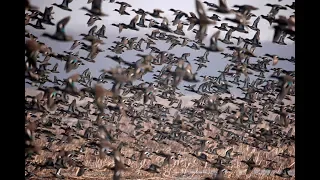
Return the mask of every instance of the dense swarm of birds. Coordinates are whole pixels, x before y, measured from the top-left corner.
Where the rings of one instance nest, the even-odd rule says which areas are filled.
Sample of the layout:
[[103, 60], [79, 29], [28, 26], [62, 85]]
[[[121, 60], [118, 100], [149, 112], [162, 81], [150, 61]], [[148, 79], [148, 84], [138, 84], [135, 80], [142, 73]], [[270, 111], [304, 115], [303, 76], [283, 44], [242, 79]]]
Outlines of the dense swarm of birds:
[[[170, 9], [176, 18], [171, 22], [161, 15], [165, 12], [157, 8], [150, 12], [140, 9], [132, 9], [134, 16], [128, 10], [133, 7], [126, 2], [95, 0], [87, 0], [91, 8], [84, 7], [80, 10], [88, 16], [87, 26], [92, 27], [87, 34], [80, 34], [84, 39], [76, 40], [64, 29], [73, 17], [69, 16], [59, 19], [54, 19], [54, 8], [59, 8], [65, 11], [74, 11], [68, 6], [73, 0], [62, 0], [61, 4], [53, 4], [42, 11], [26, 0], [25, 9], [25, 25], [44, 30], [41, 38], [25, 30], [25, 78], [27, 83], [37, 88], [36, 94], [25, 94], [25, 178], [68, 178], [79, 177], [101, 179], [148, 179], [170, 179], [194, 177], [200, 179], [257, 179], [294, 178], [294, 155], [295, 137], [294, 132], [295, 116], [295, 104], [291, 103], [295, 95], [295, 72], [275, 67], [280, 60], [295, 63], [295, 58], [283, 58], [273, 54], [258, 55], [254, 53], [256, 48], [261, 48], [259, 21], [266, 20], [274, 29], [273, 43], [285, 45], [285, 38], [295, 41], [295, 16], [286, 17], [277, 15], [280, 10], [295, 9], [295, 3], [284, 5], [266, 3], [271, 9], [268, 14], [259, 16], [253, 13], [259, 8], [249, 5], [235, 5], [233, 9], [227, 5], [226, 0], [219, 0], [217, 4], [204, 1], [195, 0], [195, 12], [186, 13], [177, 9]], [[141, 28], [149, 29], [151, 33], [143, 37], [122, 37], [106, 50], [100, 48], [107, 38], [106, 29], [116, 26], [120, 31], [137, 31]], [[118, 66], [107, 69], [101, 69], [101, 76], [93, 77], [89, 68], [81, 73], [73, 73], [78, 67], [95, 62], [96, 55], [108, 51], [105, 58], [117, 62]], [[223, 54], [231, 62], [220, 73], [219, 77], [196, 75], [200, 70], [207, 67], [210, 60], [207, 55]], [[104, 3], [118, 8], [115, 13], [125, 16], [133, 16], [132, 20], [128, 23], [104, 25], [99, 29], [94, 23], [108, 17], [107, 13], [100, 10]], [[184, 53], [179, 57], [167, 51], [185, 46], [196, 51], [203, 49], [205, 53], [195, 59], [197, 68], [193, 73], [189, 59], [190, 53]], [[70, 43], [70, 51], [56, 52], [39, 39], [46, 37], [57, 43]], [[192, 100], [193, 106], [184, 106], [181, 88], [201, 96]], [[134, 62], [127, 61], [120, 56], [124, 51], [137, 51], [138, 61]], [[64, 66], [64, 72], [73, 74], [65, 79], [57, 78], [59, 64]], [[241, 33], [256, 32], [252, 39], [231, 36], [236, 31]], [[203, 43], [208, 27], [217, 29], [210, 38], [210, 44]], [[164, 41], [171, 45], [166, 52], [157, 48], [157, 41]], [[244, 97], [236, 97], [229, 91], [233, 86], [243, 92]], [[189, 39], [185, 34], [184, 26], [188, 26], [187, 31], [195, 32], [195, 40]], [[46, 33], [45, 26], [56, 26], [56, 33]], [[149, 73], [153, 73], [153, 82], [147, 82], [142, 78]], [[233, 14], [235, 18], [220, 19], [224, 14]], [[79, 50], [88, 52], [87, 57], [79, 57]], [[222, 30], [227, 32], [224, 38], [219, 38]], [[228, 21], [238, 24], [237, 26], [228, 26]], [[220, 42], [228, 45], [225, 49], [219, 46]], [[78, 102], [85, 99], [87, 103], [80, 106]], [[196, 174], [195, 170], [211, 172]], [[192, 85], [181, 86], [182, 82], [188, 82]], [[250, 17], [256, 17], [253, 23], [249, 23]], [[184, 173], [173, 174], [177, 169]], [[77, 119], [71, 123], [65, 119]], [[111, 89], [106, 88], [106, 84], [112, 85]], [[211, 16], [206, 16], [210, 12], [216, 12]], [[255, 64], [249, 61], [256, 58]], [[271, 76], [265, 74], [272, 71]], [[221, 20], [220, 26], [215, 25]], [[249, 81], [255, 75], [255, 80]]]

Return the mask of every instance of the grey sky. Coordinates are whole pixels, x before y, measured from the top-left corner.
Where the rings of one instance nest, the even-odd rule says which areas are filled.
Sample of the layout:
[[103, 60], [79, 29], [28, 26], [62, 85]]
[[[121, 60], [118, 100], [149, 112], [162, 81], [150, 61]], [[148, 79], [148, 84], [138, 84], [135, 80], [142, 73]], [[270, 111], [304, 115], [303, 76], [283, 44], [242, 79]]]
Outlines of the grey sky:
[[[171, 21], [174, 17], [172, 12], [169, 11], [170, 8], [179, 9], [187, 13], [192, 12], [196, 12], [194, 0], [128, 0], [124, 1], [132, 5], [132, 8], [127, 8], [127, 12], [131, 14], [130, 16], [121, 16], [113, 10], [119, 8], [120, 5], [113, 3], [108, 3], [109, 0], [103, 1], [103, 11], [110, 15], [107, 17], [103, 17], [102, 21], [98, 21], [94, 24], [100, 28], [103, 24], [107, 26], [107, 32], [108, 40], [103, 41], [107, 44], [103, 46], [104, 50], [111, 46], [113, 41], [119, 40], [116, 36], [141, 37], [146, 33], [150, 33], [152, 29], [146, 28], [140, 28], [140, 32], [125, 30], [119, 35], [117, 28], [110, 24], [122, 22], [128, 23], [135, 14], [131, 9], [136, 9], [141, 8], [148, 11], [152, 11], [155, 7], [165, 11], [164, 15]], [[92, 27], [87, 27], [86, 23], [90, 16], [83, 15], [87, 12], [79, 9], [83, 6], [90, 8], [91, 4], [86, 4], [87, 0], [75, 0], [68, 6], [74, 11], [68, 12], [54, 6], [53, 11], [56, 13], [53, 15], [55, 23], [64, 17], [71, 16], [71, 20], [66, 27], [66, 33], [74, 36], [74, 39], [81, 39], [78, 35], [81, 33], [86, 33]], [[267, 53], [272, 54], [276, 54], [281, 57], [288, 57], [295, 56], [295, 45], [289, 40], [284, 41], [289, 45], [283, 46], [271, 43], [273, 32], [273, 28], [262, 18], [259, 24], [261, 31], [260, 37], [263, 44], [263, 48], [257, 48], [255, 54], [259, 56]], [[111, 51], [106, 51], [98, 55], [96, 59], [97, 63], [92, 63], [84, 62], [87, 64], [81, 67], [77, 70], [73, 71], [66, 75], [63, 70], [64, 62], [59, 69], [62, 73], [57, 76], [63, 78], [76, 72], [80, 72], [89, 67], [94, 76], [99, 76], [99, 71], [103, 68], [109, 68], [116, 65], [112, 60], [104, 58], [107, 54], [114, 55]], [[54, 52], [60, 53], [70, 48], [73, 42], [58, 42], [40, 36], [43, 32], [54, 33], [56, 27], [45, 25], [46, 30], [37, 30], [31, 27], [25, 27], [31, 32], [38, 36], [40, 41], [44, 42], [52, 48]], [[211, 62], [208, 63], [208, 68], [200, 70], [199, 75], [219, 75], [217, 71], [223, 69], [226, 64], [230, 63], [218, 53], [210, 53], [209, 58]], [[263, 5], [267, 3], [279, 3], [278, 0], [272, 0], [268, 1], [260, 0], [227, 0], [227, 3], [230, 7], [236, 4], [242, 5], [249, 4], [260, 8], [254, 12], [256, 15], [267, 14], [270, 8]], [[204, 50], [196, 51], [186, 47], [177, 47], [168, 52], [181, 56], [182, 53], [188, 52], [192, 55], [187, 59], [191, 61], [196, 57], [204, 54]], [[55, 2], [59, 4], [63, 1], [51, 0], [31, 0], [32, 4], [38, 6], [42, 12], [46, 6], [48, 7]], [[135, 61], [139, 59], [136, 55], [137, 51], [132, 50], [125, 52], [120, 56], [129, 61]], [[281, 62], [275, 67], [280, 67], [289, 70], [294, 70], [294, 65], [288, 62]], [[254, 37], [254, 31], [249, 29], [249, 34], [237, 33], [236, 32], [231, 35], [235, 36], [240, 36], [250, 38]], [[156, 41], [158, 49], [166, 51], [170, 45], [160, 41]], [[209, 26], [208, 36], [204, 42], [208, 45], [209, 37], [217, 30]], [[293, 10], [289, 9], [285, 11], [281, 10], [278, 14], [288, 16], [293, 14]], [[184, 30], [191, 39], [194, 39], [194, 33], [186, 31], [187, 27], [184, 27]], [[279, 4], [292, 4], [291, 0], [284, 0]], [[80, 50], [80, 56], [86, 56], [87, 52]], [[144, 79], [151, 80], [151, 73]], [[211, 16], [214, 12], [207, 12], [207, 16]], [[220, 39], [224, 37], [225, 33], [220, 33]], [[250, 62], [256, 61], [256, 58], [251, 58]], [[59, 61], [51, 60], [53, 65]], [[222, 19], [227, 16], [218, 14]], [[151, 51], [146, 49], [144, 53], [148, 53]], [[197, 66], [193, 66], [194, 72]], [[223, 47], [226, 47], [221, 43], [219, 44]], [[229, 22], [227, 22], [231, 25], [236, 25]], [[252, 23], [255, 18], [251, 18]], [[211, 2], [217, 3], [217, 0]], [[230, 52], [228, 49], [224, 52]], [[217, 25], [221, 25], [218, 21]], [[161, 22], [162, 19], [157, 20]]]
[[[183, 11], [187, 13], [192, 12], [196, 13], [194, 0], [123, 0], [133, 6], [133, 7], [126, 10], [132, 15], [128, 16], [121, 16], [113, 10], [119, 8], [120, 5], [113, 3], [109, 3], [108, 4], [109, 0], [104, 0], [102, 7], [103, 11], [108, 13], [110, 15], [107, 17], [103, 17], [103, 21], [96, 22], [96, 25], [100, 26], [103, 24], [109, 24], [123, 22], [128, 23], [135, 14], [135, 13], [131, 11], [132, 8], [136, 9], [141, 8], [147, 11], [152, 11], [155, 7], [165, 11], [164, 16], [170, 20], [174, 20], [173, 12], [169, 11], [170, 8], [178, 9]], [[54, 17], [58, 20], [70, 14], [72, 18], [68, 26], [69, 27], [77, 28], [82, 29], [87, 29], [85, 22], [88, 20], [88, 16], [85, 16], [85, 11], [79, 9], [84, 6], [89, 8], [92, 6], [90, 4], [86, 4], [87, 0], [75, 0], [68, 6], [74, 11], [70, 12], [54, 7], [55, 14]], [[229, 7], [238, 4], [238, 5], [249, 4], [259, 8], [259, 10], [253, 12], [254, 14], [259, 15], [266, 15], [271, 8], [263, 5], [267, 3], [271, 3], [273, 4], [277, 3], [283, 5], [290, 4], [294, 1], [290, 0], [283, 0], [282, 2], [278, 2], [278, 0], [226, 0]], [[269, 26], [268, 22], [261, 18], [259, 25], [260, 30], [261, 28], [261, 33], [260, 37], [262, 41], [271, 40], [273, 35], [273, 28]], [[38, 5], [42, 11], [46, 5], [47, 6], [55, 2], [59, 4], [61, 0], [32, 0], [31, 2]], [[293, 14], [293, 10], [289, 9], [287, 10], [280, 10], [279, 15], [283, 15], [288, 16]], [[236, 32], [232, 35], [237, 36], [239, 35], [250, 38], [254, 35], [254, 31], [249, 31], [249, 34], [245, 35], [242, 33], [238, 33]], [[116, 27], [111, 27], [107, 30], [110, 32], [116, 32], [118, 31]], [[207, 33], [210, 35], [216, 31], [212, 26]], [[150, 30], [141, 28], [141, 32], [140, 33], [144, 34], [150, 32]], [[225, 16], [217, 13], [220, 17], [231, 17], [234, 15], [229, 15]], [[188, 35], [193, 37], [195, 34], [188, 30]], [[209, 0], [208, 2], [218, 3], [218, 0]], [[214, 13], [207, 11], [207, 15], [210, 16]], [[250, 22], [254, 21], [255, 17], [252, 17]], [[236, 25], [231, 22], [227, 22], [231, 25]], [[204, 6], [207, 10], [208, 7], [205, 4]], [[221, 21], [216, 24], [220, 25]], [[220, 36], [224, 36], [223, 32]], [[162, 21], [159, 18], [158, 21]], [[130, 32], [133, 33], [137, 32]]]

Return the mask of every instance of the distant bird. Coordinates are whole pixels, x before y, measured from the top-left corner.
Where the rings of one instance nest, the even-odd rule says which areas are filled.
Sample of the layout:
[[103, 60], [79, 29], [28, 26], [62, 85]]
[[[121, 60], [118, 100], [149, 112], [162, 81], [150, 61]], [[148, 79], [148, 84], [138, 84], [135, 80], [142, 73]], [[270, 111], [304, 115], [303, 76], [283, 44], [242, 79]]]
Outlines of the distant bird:
[[289, 168], [284, 168], [279, 175], [277, 172], [275, 175], [283, 178], [290, 178], [293, 176], [289, 175], [288, 171], [292, 170]]
[[252, 155], [249, 160], [245, 161], [240, 161], [243, 163], [247, 164], [248, 168], [247, 169], [246, 174], [250, 174], [253, 170], [253, 169], [261, 166], [257, 165], [254, 161], [254, 157], [256, 156]]
[[32, 24], [28, 22], [27, 25], [29, 25], [36, 29], [40, 29], [44, 30], [45, 29], [43, 25], [42, 24], [42, 20], [41, 19], [37, 19], [36, 24]]
[[241, 14], [236, 14], [236, 17], [234, 18], [228, 18], [228, 17], [224, 19], [230, 21], [239, 25], [247, 26], [249, 23], [249, 22], [246, 18], [246, 17]]
[[103, 20], [98, 16], [96, 16], [89, 13], [84, 14], [90, 16], [89, 20], [87, 22], [88, 27], [92, 26], [97, 20]]
[[[100, 29], [98, 29], [96, 33], [94, 34], [96, 34], [98, 38], [103, 38], [107, 39], [107, 36], [105, 35], [106, 31], [106, 26], [104, 25], [102, 25]], [[105, 43], [100, 42], [100, 45], [102, 43], [103, 44]]]
[[212, 14], [212, 16], [208, 17], [210, 19], [214, 21], [221, 21], [220, 16], [216, 15], [217, 14]]
[[137, 14], [141, 15], [146, 14], [146, 10], [145, 12], [144, 10], [139, 8], [138, 10], [133, 9], [131, 10]]
[[160, 14], [165, 12], [159, 9], [154, 9], [152, 13], [150, 12], [146, 12], [146, 14], [148, 14], [153, 17], [156, 18], [163, 18]]
[[68, 7], [69, 3], [70, 3], [74, 0], [63, 0], [61, 4], [59, 4], [53, 3], [52, 5], [56, 6], [64, 10], [71, 11], [73, 10]]
[[241, 36], [237, 37], [232, 36], [231, 38], [236, 39], [237, 39], [237, 46], [239, 46], [243, 41], [244, 43], [244, 40]]
[[232, 12], [228, 7], [226, 3], [226, 0], [219, 0], [219, 5], [212, 8], [209, 8], [208, 10], [217, 12], [223, 14], [228, 14]]
[[219, 7], [218, 6], [217, 4], [211, 3], [207, 1], [204, 1], [203, 3], [210, 7], [215, 8]]
[[115, 24], [111, 24], [114, 26], [118, 27], [119, 29], [119, 33], [121, 33], [123, 29], [129, 29], [137, 31], [139, 31], [139, 30], [136, 26], [138, 19], [139, 21], [139, 16], [137, 15], [132, 19], [131, 19], [130, 23], [128, 25], [123, 23]]
[[216, 28], [222, 31], [228, 31], [227, 26], [228, 28], [228, 24], [226, 23], [221, 23], [220, 27], [218, 26], [213, 26]]
[[220, 41], [224, 43], [225, 44], [234, 44], [234, 43], [230, 41], [231, 35], [234, 31], [233, 29], [230, 29], [226, 34], [224, 39], [217, 39]]
[[77, 40], [74, 40], [74, 43], [72, 45], [69, 50], [73, 50], [81, 44], [81, 41]]
[[262, 18], [268, 21], [270, 25], [274, 22], [275, 18], [275, 17], [279, 12], [279, 10], [286, 10], [286, 7], [276, 4], [272, 4], [268, 3], [264, 6], [268, 6], [272, 8], [271, 9], [267, 15], [265, 16], [266, 15], [261, 15]]
[[293, 3], [290, 5], [285, 5], [285, 6], [290, 8], [291, 9], [295, 10], [295, 2], [291, 2]]
[[181, 20], [179, 20], [183, 17], [189, 17], [187, 16], [189, 15], [184, 12], [179, 10], [169, 9], [174, 12], [174, 15], [176, 15], [174, 20], [172, 22], [173, 27], [174, 26], [178, 24], [179, 23], [181, 23]]
[[93, 15], [98, 16], [108, 16], [107, 14], [103, 13], [101, 9], [102, 1], [103, 0], [93, 0], [92, 3], [91, 9], [86, 8], [88, 7], [83, 7], [80, 9], [85, 10], [87, 11]]
[[131, 5], [125, 2], [122, 2], [116, 1], [116, 3], [121, 5], [119, 9], [115, 9], [113, 10], [119, 12], [120, 15], [131, 15], [129, 13], [125, 11], [127, 7], [133, 7]]
[[251, 11], [258, 10], [258, 8], [251, 5], [235, 5], [232, 7], [238, 8], [238, 12], [245, 16], [249, 15], [251, 12]]
[[220, 33], [220, 31], [217, 31], [217, 32], [213, 34], [210, 40], [210, 46], [206, 47], [207, 46], [200, 46], [203, 48], [209, 51], [215, 52], [219, 52], [223, 51], [223, 49], [219, 47], [218, 46], [218, 40]]
[[160, 166], [154, 164], [150, 164], [150, 166], [144, 170], [151, 173], [160, 173], [158, 170], [159, 167], [160, 169]]
[[140, 17], [139, 21], [136, 25], [140, 27], [146, 28], [147, 26], [145, 24], [145, 18], [146, 14], [142, 14]]
[[182, 23], [178, 23], [177, 28], [174, 32], [176, 34], [184, 36], [185, 34], [183, 31], [183, 24]]
[[255, 30], [255, 31], [259, 29], [258, 26], [258, 24], [260, 20], [260, 15], [259, 18], [258, 16], [254, 22], [253, 22], [252, 26], [249, 25], [248, 27], [253, 30]]

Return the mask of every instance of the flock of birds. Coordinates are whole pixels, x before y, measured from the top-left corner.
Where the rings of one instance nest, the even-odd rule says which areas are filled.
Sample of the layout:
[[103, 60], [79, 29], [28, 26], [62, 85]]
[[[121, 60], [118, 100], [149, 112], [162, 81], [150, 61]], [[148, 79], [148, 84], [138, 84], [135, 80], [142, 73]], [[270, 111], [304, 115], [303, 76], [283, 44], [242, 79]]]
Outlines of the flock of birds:
[[[295, 64], [295, 57], [285, 58], [270, 54], [258, 56], [254, 53], [255, 49], [262, 47], [259, 36], [261, 32], [258, 26], [260, 20], [267, 20], [274, 29], [273, 43], [285, 45], [285, 38], [295, 41], [295, 16], [286, 17], [277, 15], [280, 10], [295, 9], [295, 3], [287, 5], [265, 4], [271, 8], [269, 14], [258, 16], [253, 13], [259, 8], [249, 5], [235, 5], [232, 10], [224, 0], [219, 0], [217, 4], [195, 0], [196, 12], [185, 13], [181, 10], [171, 9], [176, 18], [171, 22], [161, 14], [165, 12], [159, 9], [148, 12], [142, 9], [131, 9], [135, 14], [130, 22], [102, 26], [99, 30], [94, 23], [109, 15], [101, 11], [101, 5], [109, 2], [101, 0], [87, 0], [91, 7], [80, 8], [90, 17], [86, 24], [92, 27], [87, 34], [80, 34], [84, 38], [76, 41], [65, 29], [72, 16], [55, 21], [53, 14], [54, 7], [67, 11], [73, 11], [68, 7], [72, 0], [62, 0], [61, 4], [55, 3], [41, 11], [26, 0], [25, 25], [45, 31], [45, 26], [56, 26], [56, 32], [52, 34], [44, 32], [42, 38], [49, 38], [57, 43], [70, 43], [70, 50], [57, 53], [29, 31], [25, 30], [25, 76], [26, 82], [36, 87], [41, 92], [35, 96], [25, 95], [25, 140], [26, 178], [41, 178], [41, 171], [50, 170], [49, 178], [64, 178], [79, 177], [98, 170], [86, 164], [86, 158], [90, 161], [96, 157], [103, 159], [113, 157], [114, 166], [104, 168], [105, 177], [113, 171], [113, 180], [120, 179], [124, 172], [128, 172], [127, 178], [141, 170], [161, 178], [163, 169], [172, 166], [182, 159], [187, 157], [196, 159], [200, 166], [215, 168], [218, 172], [212, 172], [212, 177], [201, 177], [207, 179], [224, 179], [227, 173], [237, 173], [238, 169], [231, 169], [237, 159], [247, 168], [245, 177], [255, 177], [255, 170], [268, 170], [266, 177], [295, 178], [288, 172], [294, 168], [294, 154], [290, 152], [295, 145], [294, 127], [295, 121], [294, 114], [296, 105], [288, 103], [295, 97], [295, 72], [268, 66], [277, 66], [278, 61], [288, 61]], [[100, 46], [107, 39], [106, 29], [116, 26], [120, 31], [137, 31], [141, 28], [150, 29], [151, 33], [142, 38], [134, 37], [122, 37], [109, 48], [106, 58], [117, 62], [120, 65], [109, 69], [102, 69], [99, 77], [93, 77], [89, 68], [81, 73], [72, 73], [79, 67], [94, 62], [99, 53], [105, 52]], [[206, 68], [209, 61], [208, 54], [222, 53], [231, 62], [220, 73], [219, 77], [196, 75], [202, 68]], [[192, 72], [192, 66], [188, 59], [191, 53], [183, 53], [180, 58], [167, 51], [183, 46], [196, 50], [204, 49], [206, 53], [195, 59], [197, 67], [196, 72]], [[200, 99], [191, 99], [194, 103], [191, 107], [183, 106], [182, 99], [181, 84], [185, 80], [193, 85], [183, 86], [186, 90], [200, 95]], [[127, 10], [133, 6], [125, 2], [110, 0], [112, 6], [120, 5], [115, 11], [121, 15], [131, 15]], [[139, 60], [135, 62], [128, 61], [119, 56], [125, 51], [138, 51]], [[170, 153], [156, 146], [149, 146], [147, 142], [151, 142], [168, 147], [177, 144], [185, 150], [171, 148]], [[256, 32], [252, 39], [231, 36], [233, 32], [248, 33], [248, 30]], [[212, 26], [217, 30], [210, 38], [210, 44], [206, 45], [202, 42], [207, 35], [207, 28]], [[57, 78], [59, 64], [64, 64], [64, 72], [73, 74], [65, 79]], [[157, 48], [157, 40], [172, 44], [166, 52]], [[206, 16], [210, 12], [221, 14], [234, 14], [236, 18], [226, 18], [222, 21], [219, 15]], [[243, 92], [244, 97], [235, 97], [230, 91], [230, 87], [236, 87]], [[194, 41], [185, 36], [184, 26], [188, 26], [187, 30], [195, 33]], [[143, 78], [146, 73], [153, 73], [154, 82], [146, 82]], [[241, 146], [248, 147], [252, 153], [245, 154], [235, 150]], [[148, 166], [133, 170], [134, 164], [148, 161]], [[77, 168], [75, 175], [67, 175], [62, 172], [70, 168]], [[76, 118], [77, 122], [71, 125], [62, 120], [67, 117]], [[86, 105], [78, 106], [77, 101], [90, 98]], [[258, 163], [257, 153], [269, 154]], [[80, 57], [77, 48], [88, 53], [87, 57]], [[37, 161], [37, 155], [48, 154], [42, 162]], [[163, 157], [163, 162], [152, 161], [152, 156]], [[220, 38], [220, 31], [227, 31], [224, 39]], [[227, 44], [228, 51], [220, 47], [220, 43]], [[169, 105], [158, 103], [159, 99], [168, 101]], [[123, 149], [131, 149], [132, 154], [124, 154]], [[112, 89], [106, 89], [104, 84], [112, 84]], [[64, 147], [73, 144], [73, 150], [68, 150]], [[239, 24], [236, 26], [229, 26], [227, 21]], [[257, 17], [252, 24], [248, 21], [253, 17]], [[264, 75], [269, 72], [273, 72], [269, 78]], [[162, 66], [161, 70], [155, 71], [156, 66]], [[249, 81], [253, 73], [256, 79]], [[257, 59], [255, 63], [249, 62], [253, 58]], [[276, 155], [274, 149], [282, 150]], [[217, 26], [213, 26], [218, 22], [224, 22]], [[82, 142], [76, 146], [75, 141]], [[48, 68], [51, 64], [55, 64], [52, 68]], [[129, 130], [129, 125], [135, 129]]]

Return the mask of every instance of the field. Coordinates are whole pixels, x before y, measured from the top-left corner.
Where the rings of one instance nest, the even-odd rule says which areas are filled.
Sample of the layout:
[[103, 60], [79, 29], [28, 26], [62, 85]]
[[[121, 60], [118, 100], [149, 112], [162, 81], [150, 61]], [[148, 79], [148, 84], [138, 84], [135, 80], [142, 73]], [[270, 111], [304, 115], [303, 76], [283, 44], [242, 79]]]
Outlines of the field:
[[[150, 134], [142, 134], [133, 138], [127, 135], [133, 134], [134, 127], [127, 118], [122, 118], [119, 123], [119, 129], [125, 133], [118, 133], [117, 142], [113, 144], [116, 146], [121, 142], [125, 142], [129, 145], [122, 147], [121, 153], [123, 154], [122, 159], [124, 163], [130, 166], [122, 175], [122, 179], [155, 179], [153, 180], [170, 179], [176, 180], [181, 179], [203, 179], [207, 177], [211, 177], [217, 170], [208, 163], [201, 161], [190, 155], [197, 147], [187, 148], [174, 141], [165, 140], [166, 144], [161, 143], [151, 140], [151, 134], [155, 133], [153, 121], [143, 124], [144, 128], [141, 131], [151, 130]], [[216, 152], [223, 157], [228, 149], [233, 148], [233, 152], [240, 152], [242, 155], [235, 157], [230, 166], [226, 166], [230, 171], [225, 171], [225, 179], [262, 179], [271, 180], [284, 179], [274, 175], [274, 173], [280, 173], [283, 168], [288, 167], [294, 167], [294, 158], [285, 159], [277, 155], [287, 148], [286, 146], [279, 148], [268, 149], [270, 151], [262, 151], [244, 144], [239, 144], [239, 146], [235, 145], [230, 145], [220, 149]], [[84, 175], [77, 177], [76, 174], [78, 167], [70, 167], [66, 169], [62, 169], [61, 174], [67, 179], [112, 179], [113, 172], [111, 169], [114, 165], [114, 161], [112, 156], [106, 156], [103, 160], [91, 148], [86, 148], [86, 151], [77, 155], [77, 159], [81, 161], [89, 170], [85, 171]], [[174, 152], [178, 152], [182, 155], [171, 163], [159, 169], [160, 173], [151, 173], [144, 170], [152, 163], [160, 166], [165, 158], [151, 154], [149, 159], [138, 160], [134, 161], [129, 158], [133, 155], [139, 157], [139, 152], [135, 150], [138, 145], [149, 152], [157, 152], [161, 150], [166, 153]], [[31, 164], [41, 164], [45, 162], [46, 158], [50, 157], [54, 158], [57, 154], [57, 151], [63, 149], [67, 151], [79, 150], [80, 146], [84, 144], [85, 140], [81, 138], [75, 138], [72, 142], [60, 145], [52, 144], [51, 148], [52, 152], [41, 150], [38, 155], [35, 155]], [[247, 165], [239, 161], [249, 159], [253, 152], [256, 156], [254, 161], [262, 167], [266, 167], [267, 164], [266, 159], [271, 159], [277, 162], [275, 170], [271, 172], [257, 168], [250, 174], [246, 175]], [[28, 166], [27, 169], [37, 175], [30, 179], [52, 179], [53, 175], [49, 172], [55, 172], [55, 170], [50, 170], [44, 169], [40, 171]], [[216, 128], [210, 125], [210, 131], [205, 129], [204, 135], [209, 141], [208, 148], [217, 146], [216, 142], [207, 138], [210, 136], [214, 137], [220, 131]], [[35, 140], [37, 145], [43, 147], [48, 144], [44, 135], [40, 134], [39, 138]], [[58, 128], [58, 126], [53, 125], [53, 128], [47, 129], [61, 138], [61, 133], [65, 131]], [[61, 117], [63, 121], [70, 125], [75, 123], [74, 118], [65, 117]], [[206, 153], [209, 161], [214, 162], [217, 155]], [[111, 130], [115, 129], [114, 124], [106, 122], [107, 129]], [[90, 122], [84, 122], [84, 130], [80, 130], [77, 134], [83, 134], [86, 126], [90, 125]], [[288, 150], [290, 154], [295, 154], [294, 146], [289, 146]], [[28, 90], [27, 94], [34, 94], [33, 90]], [[185, 101], [189, 101], [190, 99], [185, 98], [184, 103], [190, 105]], [[77, 103], [84, 105], [86, 100]], [[50, 115], [51, 117], [58, 118], [58, 116]], [[209, 120], [207, 123], [212, 124]]]

